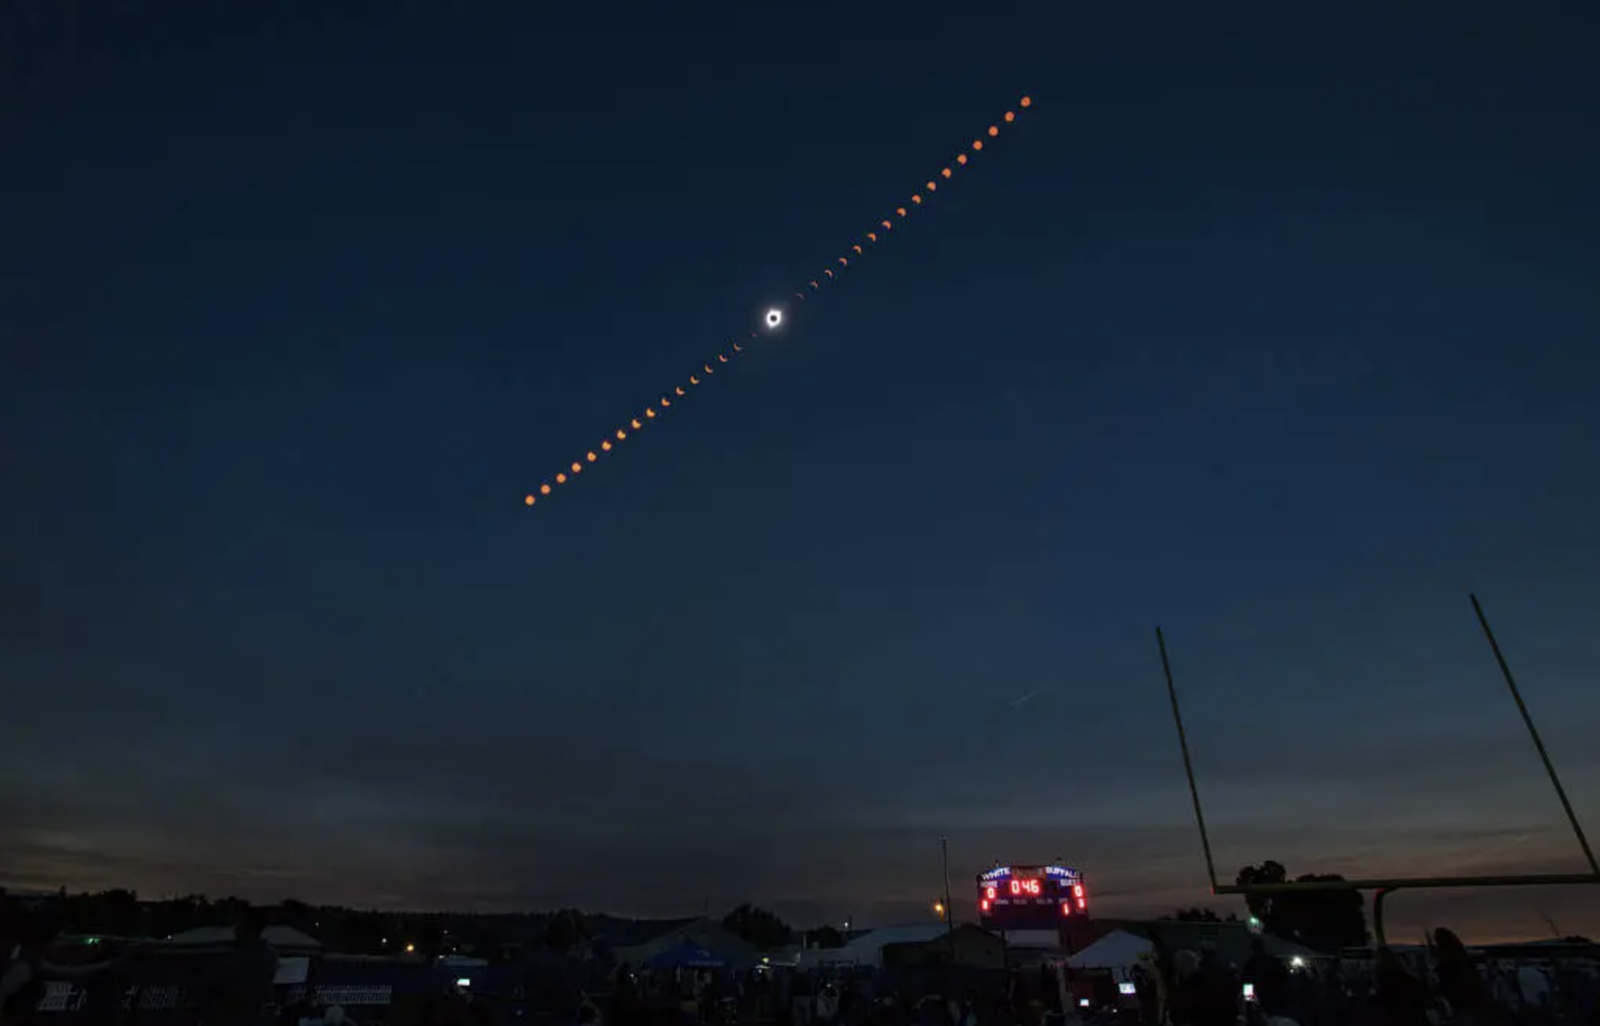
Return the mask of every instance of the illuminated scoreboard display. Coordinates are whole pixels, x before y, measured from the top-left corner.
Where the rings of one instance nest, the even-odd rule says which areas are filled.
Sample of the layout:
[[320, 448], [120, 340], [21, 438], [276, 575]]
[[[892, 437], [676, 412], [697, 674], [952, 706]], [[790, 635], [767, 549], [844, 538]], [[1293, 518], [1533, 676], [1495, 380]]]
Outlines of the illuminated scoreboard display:
[[1082, 875], [1076, 870], [1058, 866], [1010, 867], [993, 868], [978, 877], [978, 907], [980, 924], [986, 928], [1004, 930], [1053, 929], [1072, 917], [1087, 916], [1087, 894]]

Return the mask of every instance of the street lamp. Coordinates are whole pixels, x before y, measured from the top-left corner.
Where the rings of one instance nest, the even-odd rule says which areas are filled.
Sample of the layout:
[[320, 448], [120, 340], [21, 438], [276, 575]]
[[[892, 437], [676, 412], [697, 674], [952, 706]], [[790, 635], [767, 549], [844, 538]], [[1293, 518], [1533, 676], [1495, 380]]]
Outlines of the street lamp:
[[932, 907], [935, 914], [939, 916], [942, 922], [945, 918], [947, 913], [947, 907], [941, 902], [936, 901]]

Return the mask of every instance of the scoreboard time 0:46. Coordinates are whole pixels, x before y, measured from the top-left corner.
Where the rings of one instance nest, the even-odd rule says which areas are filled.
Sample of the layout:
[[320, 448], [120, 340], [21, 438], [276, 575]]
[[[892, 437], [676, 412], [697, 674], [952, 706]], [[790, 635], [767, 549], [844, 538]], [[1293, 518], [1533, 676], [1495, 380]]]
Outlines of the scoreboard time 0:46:
[[1052, 929], [1069, 917], [1087, 915], [1087, 896], [1081, 872], [1070, 868], [1052, 865], [1039, 866], [1000, 866], [978, 875], [978, 907], [980, 923], [983, 927], [1003, 930]]

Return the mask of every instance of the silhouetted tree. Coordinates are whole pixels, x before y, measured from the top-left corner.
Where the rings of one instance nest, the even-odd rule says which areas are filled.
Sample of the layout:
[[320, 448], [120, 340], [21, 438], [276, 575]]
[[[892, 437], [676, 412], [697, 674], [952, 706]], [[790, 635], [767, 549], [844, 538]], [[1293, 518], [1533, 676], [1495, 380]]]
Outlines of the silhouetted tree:
[[806, 936], [809, 947], [828, 949], [843, 947], [845, 942], [844, 935], [836, 928], [830, 925], [826, 925], [807, 932]]
[[321, 916], [319, 910], [300, 901], [289, 899], [281, 902], [272, 916], [277, 923], [290, 927], [312, 936], [317, 936], [321, 928], [319, 924]]
[[770, 911], [745, 903], [725, 915], [722, 926], [760, 950], [769, 950], [786, 946], [792, 942], [794, 932], [791, 927]]
[[[1252, 913], [1269, 933], [1298, 942], [1318, 951], [1333, 952], [1345, 947], [1365, 945], [1369, 938], [1365, 916], [1365, 904], [1360, 892], [1351, 887], [1325, 890], [1288, 891], [1274, 894], [1247, 894], [1246, 899]], [[1269, 860], [1257, 866], [1244, 866], [1235, 881], [1241, 886], [1287, 882], [1287, 871], [1281, 863]], [[1303, 874], [1294, 880], [1298, 883], [1337, 883], [1345, 881], [1339, 874]]]
[[[1269, 859], [1258, 865], [1248, 865], [1240, 869], [1235, 882], [1242, 887], [1260, 884], [1280, 884], [1287, 881], [1287, 870], [1281, 863]], [[1260, 920], [1265, 924], [1275, 895], [1266, 894], [1246, 893], [1245, 899], [1251, 915]]]
[[1231, 912], [1225, 917], [1221, 917], [1215, 910], [1208, 908], [1191, 907], [1193, 908], [1181, 908], [1162, 918], [1171, 921], [1221, 923], [1239, 923], [1238, 917]]

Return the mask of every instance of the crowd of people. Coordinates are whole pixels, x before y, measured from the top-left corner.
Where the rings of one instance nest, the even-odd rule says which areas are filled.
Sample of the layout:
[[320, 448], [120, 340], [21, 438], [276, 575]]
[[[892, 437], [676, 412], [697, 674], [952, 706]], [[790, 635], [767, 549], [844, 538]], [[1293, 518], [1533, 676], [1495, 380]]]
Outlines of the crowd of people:
[[[84, 1015], [94, 1026], [120, 1026], [125, 1016], [125, 997], [154, 953], [149, 946], [131, 945], [99, 961], [62, 960], [56, 945], [62, 924], [47, 914], [16, 915], [8, 910], [0, 915], [0, 955], [6, 955], [5, 971], [0, 977], [0, 1026], [33, 1026], [47, 1015], [40, 1008], [50, 983], [72, 983], [85, 994]], [[259, 1022], [259, 1010], [273, 1001], [273, 985], [280, 957], [263, 938], [265, 919], [258, 915], [247, 915], [236, 925], [231, 949], [205, 961], [188, 988], [205, 1023], [220, 1026], [243, 1026]]]
[[1371, 960], [1280, 960], [1258, 939], [1241, 965], [1228, 961], [1213, 947], [1172, 950], [1156, 940], [1150, 960], [1124, 973], [1071, 971], [1049, 961], [1000, 973], [965, 972], [942, 965], [919, 971], [836, 971], [828, 974], [755, 972], [720, 983], [702, 973], [680, 1016], [676, 998], [685, 991], [682, 973], [629, 986], [655, 998], [629, 998], [614, 1007], [618, 1026], [666, 1026], [685, 1023], [765, 1022], [785, 1026], [1063, 1026], [1099, 1022], [1146, 1026], [1459, 1026], [1600, 1026], [1600, 969], [1592, 962], [1504, 965], [1473, 957], [1452, 931], [1440, 929], [1426, 958], [1409, 962], [1387, 947], [1379, 948]]
[[1174, 1026], [1233, 1026], [1240, 1023], [1281, 1023], [1302, 1026], [1495, 1026], [1524, 1023], [1600, 1025], [1600, 966], [1592, 960], [1539, 964], [1525, 962], [1508, 965], [1474, 957], [1452, 930], [1435, 929], [1426, 956], [1407, 960], [1389, 946], [1379, 946], [1371, 960], [1315, 959], [1291, 966], [1269, 955], [1259, 939], [1242, 965], [1228, 963], [1213, 949], [1172, 951], [1156, 940], [1150, 968], [1133, 973], [1133, 1021]]
[[[415, 979], [381, 1008], [351, 1010], [318, 1005], [318, 987], [300, 987], [292, 999], [274, 986], [281, 960], [263, 937], [264, 921], [249, 914], [236, 925], [232, 946], [196, 962], [184, 985], [190, 1001], [174, 1021], [201, 1026], [361, 1026], [380, 1020], [395, 1026], [762, 1026], [1070, 1026], [1092, 1020], [1145, 1026], [1421, 1026], [1538, 1023], [1554, 1026], [1600, 1026], [1600, 973], [1593, 962], [1509, 967], [1474, 958], [1453, 932], [1436, 930], [1427, 959], [1410, 961], [1384, 946], [1368, 961], [1317, 960], [1288, 966], [1257, 941], [1242, 964], [1232, 964], [1212, 947], [1173, 950], [1154, 938], [1150, 960], [1126, 973], [1073, 972], [1048, 959], [998, 972], [934, 963], [869, 970], [851, 967], [806, 971], [762, 965], [734, 971], [712, 966], [634, 966], [605, 964], [584, 947], [572, 921], [552, 919], [542, 941], [509, 976], [516, 983], [504, 993], [472, 992], [426, 945], [417, 955]], [[0, 982], [0, 1026], [43, 1026], [54, 1021], [41, 1000], [51, 981], [71, 982], [85, 997], [74, 1011], [87, 1026], [133, 1026], [139, 1014], [125, 999], [157, 956], [137, 944], [93, 963], [62, 959], [53, 947], [59, 931], [45, 916], [0, 921], [0, 955], [7, 956]]]

